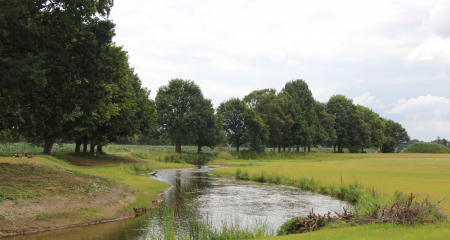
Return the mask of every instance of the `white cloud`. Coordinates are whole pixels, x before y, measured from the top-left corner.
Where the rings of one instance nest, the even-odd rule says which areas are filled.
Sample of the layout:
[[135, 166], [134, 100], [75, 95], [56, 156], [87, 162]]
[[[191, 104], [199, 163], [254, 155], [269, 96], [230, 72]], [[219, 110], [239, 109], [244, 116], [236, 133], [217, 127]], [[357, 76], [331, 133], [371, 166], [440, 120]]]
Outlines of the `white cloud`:
[[439, 75], [436, 75], [435, 79], [440, 80], [450, 80], [450, 78], [444, 70], [442, 70], [437, 74]]
[[433, 32], [435, 34], [442, 37], [449, 37], [450, 35], [450, 0], [440, 0], [434, 7], [430, 12], [429, 14], [429, 18], [426, 20], [426, 24]]
[[429, 94], [426, 96], [420, 96], [417, 98], [412, 98], [408, 100], [400, 99], [397, 103], [395, 107], [387, 111], [388, 114], [401, 115], [407, 119], [414, 120], [444, 120], [450, 113], [450, 99], [443, 97], [433, 96]]
[[450, 62], [450, 38], [444, 38], [434, 35], [428, 39], [424, 41], [415, 49], [407, 56], [407, 59], [412, 62], [423, 61], [437, 61]]
[[402, 126], [406, 129], [411, 138], [419, 138], [416, 136], [420, 136], [419, 139], [424, 141], [428, 141], [435, 140], [437, 136], [444, 138], [444, 137], [448, 139], [450, 136], [450, 121], [434, 120], [416, 121], [410, 120], [405, 121], [401, 121]]
[[364, 94], [354, 98], [353, 99], [354, 104], [357, 104], [365, 106], [371, 108], [383, 108], [386, 106], [380, 101], [382, 100], [377, 99], [368, 92], [366, 93], [364, 93]]

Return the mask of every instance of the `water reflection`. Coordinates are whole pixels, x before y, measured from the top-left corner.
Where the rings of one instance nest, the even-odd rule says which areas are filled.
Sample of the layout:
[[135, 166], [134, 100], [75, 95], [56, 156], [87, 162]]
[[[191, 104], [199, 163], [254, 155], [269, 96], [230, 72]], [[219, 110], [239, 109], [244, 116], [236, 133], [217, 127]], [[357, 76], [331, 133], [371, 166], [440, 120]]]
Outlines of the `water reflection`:
[[[317, 194], [301, 191], [293, 187], [214, 177], [207, 174], [211, 169], [208, 165], [193, 169], [170, 171], [162, 171], [152, 178], [172, 184], [172, 189], [162, 196], [164, 203], [159, 207], [170, 206], [176, 206], [176, 215], [181, 217], [180, 222], [186, 214], [184, 210], [194, 203], [192, 202], [184, 202], [182, 198], [186, 195], [181, 192], [195, 190], [191, 197], [204, 219], [208, 216], [209, 221], [217, 224], [224, 221], [240, 225], [244, 227], [254, 225], [256, 221], [266, 221], [269, 227], [276, 229], [285, 221], [295, 216], [306, 216], [313, 207], [315, 213], [324, 214], [330, 211], [341, 211], [343, 206], [347, 206], [345, 202]], [[90, 239], [95, 240], [106, 240], [139, 239], [152, 225], [144, 215], [142, 218], [83, 227], [72, 228], [23, 236], [8, 237], [4, 239], [31, 240], [63, 239], [68, 240]]]

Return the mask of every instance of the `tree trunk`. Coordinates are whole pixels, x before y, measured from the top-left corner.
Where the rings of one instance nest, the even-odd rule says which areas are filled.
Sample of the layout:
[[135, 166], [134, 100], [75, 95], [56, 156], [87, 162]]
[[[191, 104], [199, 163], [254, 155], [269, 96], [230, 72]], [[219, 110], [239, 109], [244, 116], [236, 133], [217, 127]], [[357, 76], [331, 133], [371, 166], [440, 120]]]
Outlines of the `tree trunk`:
[[95, 147], [96, 145], [95, 144], [91, 142], [90, 145], [90, 152], [93, 153], [95, 152]]
[[286, 152], [286, 146], [283, 146], [283, 152]]
[[239, 152], [239, 144], [240, 146], [239, 142], [236, 142], [236, 151]]
[[332, 145], [334, 146], [334, 153], [336, 153], [336, 144]]
[[306, 152], [306, 146], [303, 146], [303, 152]]
[[310, 152], [310, 145], [308, 145], [308, 152]]
[[54, 141], [54, 139], [50, 141], [51, 142], [46, 143], [44, 147], [44, 151], [43, 154], [50, 155], [51, 155], [51, 151], [54, 144], [55, 139]]
[[198, 153], [201, 153], [202, 144], [199, 140], [198, 147]]
[[103, 153], [102, 149], [102, 145], [100, 144], [98, 144], [97, 147], [97, 153]]
[[86, 135], [85, 137], [84, 135], [83, 144], [83, 152], [86, 153], [87, 151], [87, 144], [88, 146], [87, 140], [88, 140]]
[[278, 147], [278, 153], [282, 152], [281, 151], [281, 144], [279, 142]]
[[75, 152], [78, 153], [80, 152], [82, 142], [81, 138], [80, 138], [76, 140]]
[[299, 145], [296, 145], [297, 151], [298, 153], [299, 151]]
[[364, 152], [363, 147], [362, 145], [361, 149], [361, 153], [363, 153]]
[[175, 148], [176, 152], [180, 153], [181, 151], [181, 140], [179, 137], [176, 141], [176, 147]]

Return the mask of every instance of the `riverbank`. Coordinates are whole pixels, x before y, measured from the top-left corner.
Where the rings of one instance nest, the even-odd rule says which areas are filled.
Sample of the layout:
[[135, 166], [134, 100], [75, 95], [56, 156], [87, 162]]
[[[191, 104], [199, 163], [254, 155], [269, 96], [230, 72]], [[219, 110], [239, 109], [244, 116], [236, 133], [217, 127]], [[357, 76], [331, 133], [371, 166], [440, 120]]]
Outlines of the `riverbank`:
[[124, 219], [134, 217], [134, 208], [149, 207], [162, 200], [158, 195], [169, 188], [170, 184], [158, 181], [139, 175], [141, 171], [149, 171], [159, 169], [186, 168], [193, 166], [188, 164], [169, 164], [153, 161], [139, 159], [128, 153], [116, 154], [103, 154], [95, 156], [91, 154], [61, 154], [52, 156], [38, 155], [30, 159], [26, 158], [13, 158], [9, 156], [0, 156], [0, 236], [19, 234], [25, 234], [93, 224]]

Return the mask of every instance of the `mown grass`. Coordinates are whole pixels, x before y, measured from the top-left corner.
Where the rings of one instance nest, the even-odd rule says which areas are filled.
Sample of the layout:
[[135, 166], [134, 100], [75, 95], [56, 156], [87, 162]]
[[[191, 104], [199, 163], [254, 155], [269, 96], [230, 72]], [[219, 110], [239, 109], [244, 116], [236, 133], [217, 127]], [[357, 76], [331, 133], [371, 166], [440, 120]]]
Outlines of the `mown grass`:
[[[268, 174], [272, 173], [298, 180], [302, 178], [314, 179], [315, 181], [319, 181], [323, 184], [341, 186], [341, 179], [344, 185], [354, 183], [355, 179], [366, 188], [374, 189], [378, 195], [389, 196], [394, 196], [397, 189], [405, 193], [411, 192], [422, 198], [429, 196], [432, 200], [438, 200], [442, 199], [450, 194], [450, 180], [448, 173], [450, 166], [450, 160], [446, 154], [332, 154], [327, 158], [314, 160], [298, 161], [278, 160], [280, 161], [255, 161], [261, 166], [235, 167], [214, 170], [220, 175], [229, 176], [234, 176], [238, 167], [251, 174], [264, 172]], [[232, 164], [237, 164], [240, 162], [234, 160]], [[225, 164], [223, 160], [216, 163]], [[450, 208], [447, 202], [446, 209]]]
[[[429, 197], [434, 201], [442, 200], [450, 194], [450, 179], [447, 174], [450, 167], [450, 160], [447, 154], [403, 154], [331, 154], [328, 158], [305, 160], [264, 160], [254, 161], [257, 165], [250, 166], [243, 164], [250, 161], [234, 160], [229, 162], [235, 167], [213, 170], [215, 174], [226, 176], [237, 176], [238, 178], [292, 185], [305, 189], [342, 197], [346, 200], [360, 202], [360, 207], [385, 204], [395, 199], [402, 192], [408, 194], [410, 191], [421, 198]], [[401, 225], [371, 224], [352, 227], [349, 223], [338, 226], [329, 226], [316, 232], [311, 232], [300, 234], [276, 237], [272, 239], [447, 239], [450, 234], [450, 222], [444, 221], [437, 224], [420, 224], [415, 226]], [[447, 213], [450, 208], [449, 202], [445, 202], [443, 206]], [[361, 198], [352, 200], [352, 195]], [[225, 165], [225, 161], [217, 161], [217, 162]], [[349, 193], [349, 197], [341, 196]]]
[[450, 223], [439, 223], [437, 224], [429, 224], [409, 226], [405, 225], [385, 224], [373, 224], [357, 226], [351, 226], [348, 224], [341, 224], [340, 226], [324, 228], [318, 231], [276, 237], [264, 238], [266, 240], [300, 240], [304, 239], [331, 240], [350, 240], [369, 239], [373, 240], [386, 239], [402, 239], [406, 240], [433, 239], [449, 239], [450, 227]]

